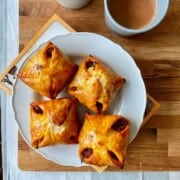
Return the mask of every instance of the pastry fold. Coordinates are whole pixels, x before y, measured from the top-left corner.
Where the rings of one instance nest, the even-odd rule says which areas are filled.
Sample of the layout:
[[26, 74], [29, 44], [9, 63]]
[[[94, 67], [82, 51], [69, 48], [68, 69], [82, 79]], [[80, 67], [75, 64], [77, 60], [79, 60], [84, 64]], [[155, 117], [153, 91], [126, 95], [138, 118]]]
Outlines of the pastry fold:
[[36, 148], [56, 144], [74, 144], [78, 143], [78, 137], [80, 125], [79, 120], [77, 109], [77, 100], [75, 99], [66, 98], [62, 98], [60, 99], [45, 101], [40, 101], [34, 102], [30, 104], [30, 127], [32, 142], [32, 146]]
[[77, 65], [73, 62], [71, 61], [69, 57], [64, 54], [61, 50], [56, 47], [53, 43], [49, 42], [42, 49], [37, 52], [31, 57], [28, 59], [26, 63], [18, 73], [18, 77], [26, 84], [31, 88], [42, 95], [43, 95], [52, 99], [56, 98], [56, 97], [63, 88], [68, 84], [70, 80], [77, 70]]
[[91, 110], [97, 113], [102, 113], [108, 110], [109, 107], [111, 103], [118, 91], [123, 85], [125, 81], [126, 80], [113, 71], [113, 70], [103, 63], [98, 59], [90, 55], [81, 63], [77, 72], [75, 76], [68, 87], [68, 93], [72, 95], [78, 99], [81, 103]]
[[79, 135], [79, 154], [81, 161], [85, 162], [86, 163], [98, 166], [107, 166], [118, 167], [123, 168], [125, 159], [126, 151], [128, 145], [129, 139], [129, 121], [125, 118], [119, 115], [94, 115], [86, 114], [85, 117], [84, 123]]

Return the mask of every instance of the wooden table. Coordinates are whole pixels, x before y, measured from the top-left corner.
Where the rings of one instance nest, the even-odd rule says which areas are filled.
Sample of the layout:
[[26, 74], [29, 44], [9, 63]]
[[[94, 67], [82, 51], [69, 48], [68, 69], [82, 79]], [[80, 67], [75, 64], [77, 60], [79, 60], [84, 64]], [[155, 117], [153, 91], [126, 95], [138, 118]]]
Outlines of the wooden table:
[[[97, 33], [105, 36], [119, 44], [133, 56], [142, 73], [146, 86], [148, 94], [149, 93], [160, 102], [161, 106], [159, 110], [155, 114], [141, 130], [135, 140], [130, 145], [128, 149], [125, 169], [126, 171], [155, 170], [159, 171], [176, 170], [180, 170], [180, 0], [171, 0], [171, 1], [168, 13], [164, 21], [157, 27], [151, 31], [134, 37], [124, 38], [113, 33], [107, 28], [104, 22], [103, 0], [92, 0], [90, 4], [84, 8], [79, 10], [68, 10], [57, 4], [55, 0], [20, 0], [20, 51], [48, 19], [55, 13], [56, 13], [72, 26], [76, 31], [85, 31]], [[23, 139], [19, 135], [19, 167], [24, 170], [31, 170], [40, 171], [44, 170], [51, 171], [88, 171], [93, 169], [89, 167], [76, 168], [61, 166], [45, 159], [37, 154], [26, 145]], [[118, 170], [116, 169], [108, 169], [111, 170]]]

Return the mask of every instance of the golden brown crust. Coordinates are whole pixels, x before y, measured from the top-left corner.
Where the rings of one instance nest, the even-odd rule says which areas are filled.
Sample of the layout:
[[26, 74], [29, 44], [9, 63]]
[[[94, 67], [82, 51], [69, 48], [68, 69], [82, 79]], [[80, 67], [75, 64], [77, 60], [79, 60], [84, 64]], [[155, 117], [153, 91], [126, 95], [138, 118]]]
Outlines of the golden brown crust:
[[24, 67], [22, 67], [22, 68], [18, 74], [18, 76], [23, 82], [36, 91], [43, 95], [48, 97], [52, 99], [56, 98], [56, 97], [60, 91], [64, 88], [75, 73], [77, 69], [77, 65], [74, 63], [57, 48], [53, 43], [49, 42], [48, 44], [30, 58], [28, 60]]
[[77, 110], [77, 100], [75, 99], [66, 98], [62, 98], [60, 99], [53, 100], [47, 101], [40, 101], [34, 102], [30, 104], [30, 126], [32, 141], [32, 146], [36, 148], [53, 144], [61, 143], [62, 144], [73, 144], [78, 142], [78, 138], [79, 128], [80, 127], [78, 115]]
[[121, 88], [125, 81], [126, 80], [113, 71], [99, 60], [96, 58], [90, 55], [82, 62], [74, 78], [70, 84], [68, 88], [68, 92], [72, 95], [76, 97], [81, 103], [93, 111], [99, 113], [105, 112], [108, 108], [116, 94], [119, 89]]
[[79, 135], [79, 155], [82, 161], [86, 163], [95, 165], [100, 166], [107, 166], [118, 167], [123, 168], [125, 158], [126, 150], [128, 145], [129, 137], [129, 121], [125, 118], [119, 115], [92, 115], [86, 114], [84, 123]]

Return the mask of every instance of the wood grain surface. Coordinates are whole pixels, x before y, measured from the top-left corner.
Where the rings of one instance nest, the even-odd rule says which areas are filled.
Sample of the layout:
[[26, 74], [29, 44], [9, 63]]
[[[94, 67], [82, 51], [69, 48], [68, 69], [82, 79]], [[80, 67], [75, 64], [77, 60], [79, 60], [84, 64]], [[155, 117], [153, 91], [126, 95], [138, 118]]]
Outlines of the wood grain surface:
[[[97, 33], [105, 36], [119, 44], [133, 56], [142, 73], [146, 86], [148, 94], [149, 93], [160, 102], [161, 106], [160, 108], [151, 119], [140, 131], [138, 135], [128, 148], [125, 169], [125, 171], [143, 171], [150, 170], [155, 171], [180, 170], [180, 0], [171, 0], [167, 15], [162, 23], [154, 29], [146, 33], [132, 37], [125, 38], [111, 32], [106, 26], [104, 20], [103, 0], [93, 0], [84, 8], [77, 10], [69, 10], [57, 4], [55, 0], [20, 0], [19, 12], [20, 18], [20, 51], [38, 31], [51, 16], [56, 13], [61, 17], [77, 31], [85, 31]], [[61, 166], [45, 159], [36, 153], [26, 145], [23, 139], [19, 135], [19, 167], [24, 170], [47, 171], [89, 171], [94, 170], [90, 167], [77, 168]], [[120, 169], [109, 168], [108, 170], [116, 171]], [[31, 159], [28, 158], [30, 155]]]

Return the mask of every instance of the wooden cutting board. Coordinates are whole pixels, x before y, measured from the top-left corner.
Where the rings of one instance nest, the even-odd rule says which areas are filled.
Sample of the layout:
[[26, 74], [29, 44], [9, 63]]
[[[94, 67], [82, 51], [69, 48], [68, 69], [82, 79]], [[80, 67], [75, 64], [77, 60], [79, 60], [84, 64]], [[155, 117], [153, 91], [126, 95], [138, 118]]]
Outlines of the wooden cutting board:
[[[130, 145], [128, 149], [125, 168], [126, 171], [146, 170], [151, 171], [180, 170], [180, 10], [180, 0], [174, 0], [171, 1], [168, 13], [164, 21], [156, 28], [149, 32], [137, 36], [126, 38], [121, 37], [109, 31], [104, 22], [103, 0], [92, 0], [86, 7], [79, 10], [69, 10], [57, 4], [55, 0], [20, 0], [20, 51], [38, 31], [49, 18], [51, 16], [55, 13], [61, 17], [77, 31], [86, 31], [98, 33], [107, 37], [119, 44], [133, 56], [143, 75], [147, 90], [152, 96], [160, 102], [161, 106], [159, 110], [155, 114], [141, 130], [135, 140]], [[18, 159], [19, 168], [23, 170], [44, 171], [89, 171], [94, 170], [90, 167], [84, 167], [78, 168], [61, 166], [45, 159], [33, 151], [24, 141], [19, 134]], [[107, 170], [119, 170], [110, 168]]]

